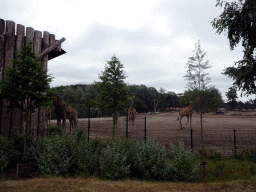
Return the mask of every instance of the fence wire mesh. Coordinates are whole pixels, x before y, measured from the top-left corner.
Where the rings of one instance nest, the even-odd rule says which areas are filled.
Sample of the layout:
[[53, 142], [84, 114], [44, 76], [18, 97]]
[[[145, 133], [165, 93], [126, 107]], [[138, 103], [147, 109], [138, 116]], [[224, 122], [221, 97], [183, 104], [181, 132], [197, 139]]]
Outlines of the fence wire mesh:
[[[201, 130], [197, 128], [192, 130], [192, 138], [191, 135], [191, 128], [181, 129], [180, 130], [177, 123], [174, 128], [172, 124], [166, 128], [166, 122], [168, 125], [168, 122], [160, 121], [162, 120], [157, 121], [156, 117], [148, 115], [146, 116], [141, 115], [137, 117], [133, 126], [128, 122], [129, 131], [127, 134], [127, 124], [126, 117], [120, 117], [117, 125], [115, 131], [115, 141], [119, 140], [128, 136], [128, 140], [129, 139], [145, 140], [145, 122], [146, 124], [146, 140], [153, 139], [168, 148], [170, 147], [170, 143], [177, 144], [179, 142], [183, 142], [187, 148], [193, 145], [193, 149], [196, 153], [200, 147], [201, 149]], [[205, 150], [213, 149], [221, 153], [225, 156], [231, 156], [235, 151], [234, 145], [237, 145], [236, 152], [238, 154], [242, 153], [245, 150], [252, 151], [256, 150], [256, 129], [240, 129], [235, 131], [231, 128], [227, 129], [221, 129], [215, 130], [206, 128], [203, 130], [204, 146]], [[107, 117], [103, 118], [90, 118], [90, 131], [89, 138], [97, 137], [102, 139], [105, 141], [109, 140], [110, 141], [112, 140], [113, 132], [113, 122], [112, 117]], [[79, 127], [83, 129], [87, 134], [88, 126], [88, 119], [84, 119], [80, 124]]]

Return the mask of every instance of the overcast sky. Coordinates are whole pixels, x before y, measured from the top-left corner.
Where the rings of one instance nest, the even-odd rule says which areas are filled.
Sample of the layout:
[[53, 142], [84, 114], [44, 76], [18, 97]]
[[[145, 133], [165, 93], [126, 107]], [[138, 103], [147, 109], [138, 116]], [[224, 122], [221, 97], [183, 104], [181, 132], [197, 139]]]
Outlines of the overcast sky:
[[[105, 68], [106, 63], [115, 54], [124, 66], [127, 77], [125, 83], [139, 85], [143, 84], [148, 87], [163, 88], [167, 91], [178, 93], [184, 92], [187, 82], [184, 77], [186, 73], [185, 67], [189, 57], [193, 56], [194, 45], [200, 40], [201, 49], [207, 52], [204, 62], [208, 60], [212, 68], [207, 71], [212, 79], [211, 84], [220, 90], [225, 101], [227, 100], [225, 94], [232, 85], [233, 80], [221, 74], [226, 67], [233, 66], [234, 62], [242, 59], [243, 54], [241, 46], [236, 47], [234, 51], [230, 51], [229, 42], [225, 34], [218, 35], [212, 27], [211, 21], [222, 13], [223, 8], [215, 7], [216, 1], [212, 0], [123, 0], [12, 0], [1, 0], [0, 13], [0, 18], [13, 21], [17, 24], [22, 24], [26, 27], [32, 27], [36, 30], [47, 31], [55, 35], [56, 39], [67, 38], [62, 47], [67, 53], [50, 61], [48, 65], [48, 72], [55, 78], [50, 86], [68, 85], [80, 83], [89, 84], [99, 80], [98, 76]], [[245, 101], [255, 98], [255, 94], [249, 97], [239, 97], [239, 100]]]

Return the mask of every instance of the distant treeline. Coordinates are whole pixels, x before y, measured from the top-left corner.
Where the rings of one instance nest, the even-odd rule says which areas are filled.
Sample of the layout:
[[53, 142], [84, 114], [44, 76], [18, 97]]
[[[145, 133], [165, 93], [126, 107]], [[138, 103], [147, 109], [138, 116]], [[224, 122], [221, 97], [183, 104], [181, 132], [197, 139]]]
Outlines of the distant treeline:
[[[137, 112], [142, 113], [153, 112], [157, 110], [166, 110], [175, 107], [182, 107], [179, 101], [179, 97], [175, 93], [171, 91], [167, 92], [161, 88], [160, 91], [157, 90], [153, 87], [148, 87], [144, 85], [128, 85], [132, 97], [132, 93], [135, 91], [136, 95], [134, 102], [134, 106]], [[92, 84], [79, 84], [62, 86], [54, 87], [56, 90], [62, 94], [62, 98], [64, 102], [77, 110], [80, 118], [84, 118], [88, 116], [88, 106], [90, 105], [94, 112], [91, 116], [101, 116], [103, 112], [95, 106], [94, 102], [97, 98], [99, 92], [96, 81]], [[129, 107], [128, 105], [126, 110], [119, 112], [121, 115], [125, 115]], [[112, 115], [106, 111], [102, 115], [106, 116]]]

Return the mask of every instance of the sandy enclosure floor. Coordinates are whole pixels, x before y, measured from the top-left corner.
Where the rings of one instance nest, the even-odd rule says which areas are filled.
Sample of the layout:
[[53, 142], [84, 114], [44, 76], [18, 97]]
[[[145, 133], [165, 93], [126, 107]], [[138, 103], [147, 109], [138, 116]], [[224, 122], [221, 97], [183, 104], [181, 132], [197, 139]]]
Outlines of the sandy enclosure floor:
[[[249, 112], [247, 113], [239, 113], [236, 115], [227, 114], [223, 115], [207, 114], [203, 116], [203, 132], [205, 149], [214, 149], [221, 152], [226, 155], [231, 155], [234, 143], [235, 141], [238, 148], [237, 152], [240, 152], [245, 149], [254, 150], [256, 142], [256, 113]], [[139, 114], [136, 119], [134, 127], [129, 126], [130, 132], [129, 130], [128, 138], [135, 138], [141, 140], [145, 140], [145, 117], [146, 119], [146, 140], [154, 138], [154, 140], [159, 142], [169, 148], [169, 143], [177, 144], [180, 141], [184, 142], [187, 147], [193, 145], [193, 149], [196, 150], [201, 146], [201, 135], [200, 116], [193, 113], [192, 122], [192, 144], [191, 141], [191, 130], [189, 124], [187, 125], [185, 129], [179, 129], [179, 123], [177, 120], [179, 114], [175, 111], [170, 113], [150, 114]], [[105, 140], [112, 140], [113, 124], [111, 117], [105, 117], [103, 118], [90, 118], [90, 136], [91, 138], [96, 136]], [[120, 117], [115, 134], [115, 140], [117, 140], [126, 137], [126, 117]], [[88, 132], [88, 119], [79, 119], [79, 128]], [[182, 120], [182, 125], [185, 126], [187, 119], [185, 116]], [[56, 120], [51, 120], [51, 125], [56, 125]], [[67, 128], [69, 131], [69, 123], [67, 123]], [[132, 130], [133, 127], [134, 133]]]

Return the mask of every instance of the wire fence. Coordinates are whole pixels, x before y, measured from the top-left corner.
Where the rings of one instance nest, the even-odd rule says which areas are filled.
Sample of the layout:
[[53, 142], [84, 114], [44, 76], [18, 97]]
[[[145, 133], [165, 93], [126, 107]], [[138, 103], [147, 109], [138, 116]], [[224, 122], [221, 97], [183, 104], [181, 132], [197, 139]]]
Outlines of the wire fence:
[[[124, 138], [141, 140], [146, 141], [150, 139], [154, 139], [154, 141], [158, 142], [168, 148], [170, 147], [170, 143], [177, 144], [180, 142], [184, 143], [186, 147], [191, 147], [196, 153], [201, 147], [201, 130], [187, 129], [177, 129], [164, 128], [159, 129], [154, 127], [162, 127], [156, 123], [148, 122], [146, 117], [140, 116], [136, 120], [135, 126], [134, 124], [133, 127], [126, 117], [120, 117], [117, 126], [115, 130], [115, 140], [118, 140]], [[206, 129], [203, 133], [204, 147], [205, 150], [213, 149], [221, 153], [225, 156], [230, 156], [236, 153], [241, 154], [244, 150], [253, 151], [256, 149], [256, 130], [252, 129], [242, 130], [218, 130], [220, 131]], [[110, 116], [109, 118], [93, 119], [87, 121], [88, 125], [84, 124], [84, 129], [88, 130], [89, 139], [96, 136], [104, 140], [112, 140], [113, 132], [112, 118]]]

